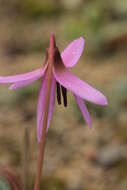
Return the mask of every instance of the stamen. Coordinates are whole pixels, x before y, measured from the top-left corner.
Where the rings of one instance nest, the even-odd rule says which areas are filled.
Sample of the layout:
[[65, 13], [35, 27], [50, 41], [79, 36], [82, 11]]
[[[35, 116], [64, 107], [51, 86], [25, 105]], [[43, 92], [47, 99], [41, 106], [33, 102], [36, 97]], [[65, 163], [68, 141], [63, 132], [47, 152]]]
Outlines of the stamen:
[[58, 104], [61, 104], [61, 92], [60, 85], [57, 81], [56, 83], [57, 87], [57, 100]]
[[67, 89], [65, 87], [61, 86], [62, 90], [63, 99], [64, 103], [64, 106], [67, 107]]

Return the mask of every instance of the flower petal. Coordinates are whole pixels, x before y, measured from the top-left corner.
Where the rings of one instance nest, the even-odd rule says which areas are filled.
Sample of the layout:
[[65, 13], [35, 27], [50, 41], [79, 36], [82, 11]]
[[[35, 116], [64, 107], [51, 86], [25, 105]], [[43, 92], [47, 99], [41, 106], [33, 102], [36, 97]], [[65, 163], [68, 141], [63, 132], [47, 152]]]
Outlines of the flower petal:
[[95, 104], [102, 105], [107, 105], [107, 100], [105, 96], [100, 92], [85, 82], [81, 80], [76, 76], [69, 71], [69, 70], [64, 67], [62, 63], [60, 64], [55, 64], [54, 67], [54, 75], [57, 81], [66, 88], [71, 91], [75, 94], [79, 96], [81, 98], [86, 99], [86, 100], [91, 102]]
[[11, 90], [14, 90], [19, 89], [31, 84], [32, 83], [40, 78], [40, 75], [37, 79], [37, 77], [34, 78], [33, 76], [33, 79], [19, 82], [13, 84], [9, 86], [10, 91]]
[[[43, 124], [44, 110], [45, 112], [44, 107], [46, 96], [46, 87], [47, 83], [46, 74], [44, 77], [40, 91], [38, 103], [37, 110], [37, 134], [38, 142], [40, 142], [41, 135]], [[47, 132], [50, 125], [50, 122], [52, 117], [53, 109], [54, 109], [55, 101], [56, 85], [56, 81], [54, 77], [54, 75], [52, 79], [52, 80], [50, 96], [49, 109], [48, 117], [47, 128]]]
[[71, 42], [73, 43], [70, 43], [67, 47], [61, 54], [62, 59], [65, 66], [69, 68], [70, 67], [72, 67], [76, 64], [80, 57], [83, 51], [84, 47], [84, 38], [82, 37], [79, 38], [75, 40]]
[[13, 83], [15, 83], [23, 81], [30, 80], [34, 78], [38, 78], [37, 79], [41, 77], [44, 73], [47, 66], [46, 66], [43, 68], [37, 69], [31, 72], [26, 73], [12, 76], [6, 76], [4, 77], [0, 76], [0, 84]]
[[84, 101], [83, 102], [83, 98], [82, 100], [79, 96], [74, 95], [76, 101], [79, 107], [86, 122], [91, 129], [92, 125], [92, 122], [90, 116], [90, 115]]

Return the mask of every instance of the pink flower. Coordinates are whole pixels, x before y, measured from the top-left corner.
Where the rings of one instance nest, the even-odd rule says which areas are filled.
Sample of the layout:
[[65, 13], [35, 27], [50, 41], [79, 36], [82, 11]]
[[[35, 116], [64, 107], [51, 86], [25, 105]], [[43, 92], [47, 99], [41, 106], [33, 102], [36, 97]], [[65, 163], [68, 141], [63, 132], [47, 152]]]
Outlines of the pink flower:
[[[49, 107], [47, 127], [47, 132], [49, 127], [53, 112], [55, 103], [55, 99], [56, 93], [57, 91], [57, 99], [59, 104], [61, 104], [61, 91], [62, 93], [64, 102], [64, 106], [67, 106], [67, 90], [70, 90], [73, 94], [78, 105], [87, 124], [88, 124], [90, 128], [92, 125], [91, 119], [89, 113], [85, 104], [84, 100], [100, 105], [104, 106], [107, 105], [107, 100], [105, 96], [100, 92], [85, 82], [84, 82], [78, 78], [78, 77], [71, 73], [71, 71], [67, 68], [70, 68], [74, 66], [78, 61], [83, 51], [84, 47], [84, 39], [81, 37], [75, 40], [67, 46], [67, 48], [60, 54], [58, 48], [56, 47], [55, 40], [53, 35], [51, 35], [50, 40], [50, 45], [53, 49], [54, 53], [54, 58], [52, 68], [52, 77], [50, 94]], [[40, 142], [41, 133], [43, 125], [44, 110], [44, 106], [46, 95], [46, 91], [47, 79], [48, 75], [47, 73], [47, 69], [49, 65], [49, 57], [52, 53], [51, 48], [49, 48], [47, 51], [44, 67], [33, 71], [28, 73], [16, 75], [14, 76], [0, 77], [0, 83], [2, 84], [11, 83], [11, 85], [8, 89], [14, 90], [28, 85], [41, 78], [43, 78], [40, 90], [37, 109], [37, 133], [38, 141]]]

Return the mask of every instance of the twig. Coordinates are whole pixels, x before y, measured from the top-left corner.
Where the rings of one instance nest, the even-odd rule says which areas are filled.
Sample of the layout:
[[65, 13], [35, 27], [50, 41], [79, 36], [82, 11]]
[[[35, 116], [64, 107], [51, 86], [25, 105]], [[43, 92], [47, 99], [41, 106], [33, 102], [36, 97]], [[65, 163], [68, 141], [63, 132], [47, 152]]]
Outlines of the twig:
[[24, 138], [23, 143], [24, 141], [23, 152], [23, 190], [28, 190], [29, 188], [29, 157], [28, 159], [29, 151], [29, 133], [28, 128], [29, 127], [25, 126], [24, 131]]

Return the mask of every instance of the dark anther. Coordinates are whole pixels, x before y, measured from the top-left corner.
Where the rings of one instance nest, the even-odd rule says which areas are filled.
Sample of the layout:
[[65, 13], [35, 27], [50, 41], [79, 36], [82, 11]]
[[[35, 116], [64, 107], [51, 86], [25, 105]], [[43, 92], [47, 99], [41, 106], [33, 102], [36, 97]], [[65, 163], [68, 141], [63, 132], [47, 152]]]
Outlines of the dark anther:
[[62, 86], [61, 85], [63, 98], [64, 104], [64, 106], [67, 107], [67, 89]]
[[56, 83], [57, 87], [57, 98], [58, 104], [61, 104], [61, 92], [60, 85], [57, 81]]

